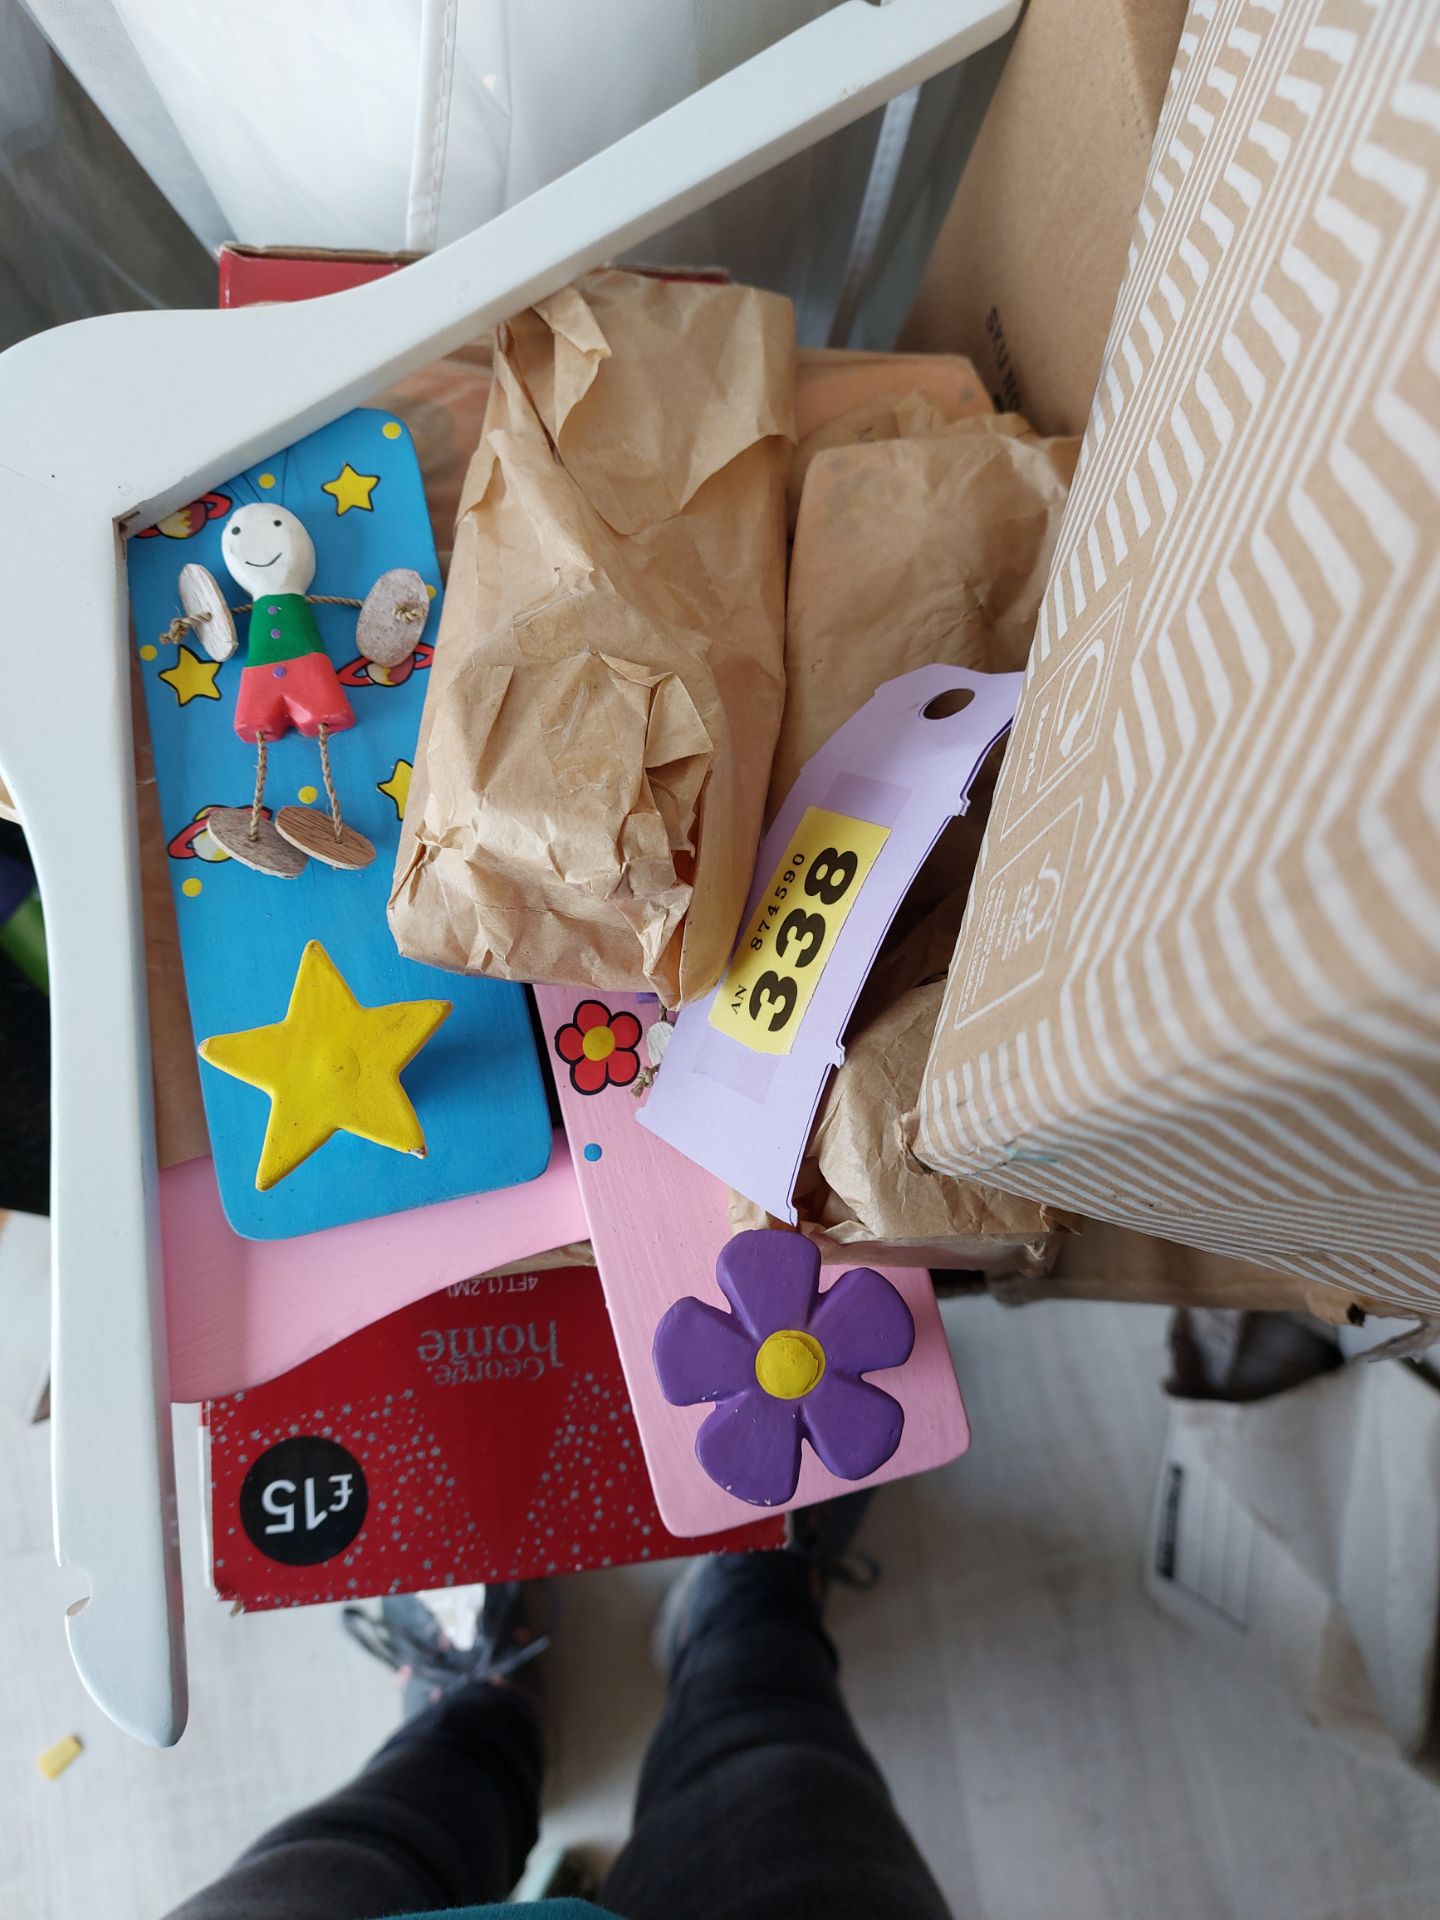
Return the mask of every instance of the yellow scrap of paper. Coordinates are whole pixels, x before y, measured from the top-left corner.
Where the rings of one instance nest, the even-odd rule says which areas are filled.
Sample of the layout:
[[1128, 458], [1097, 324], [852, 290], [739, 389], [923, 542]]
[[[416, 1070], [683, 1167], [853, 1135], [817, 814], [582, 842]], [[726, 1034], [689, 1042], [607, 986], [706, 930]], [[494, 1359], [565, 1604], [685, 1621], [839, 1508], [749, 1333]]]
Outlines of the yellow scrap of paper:
[[711, 1026], [755, 1053], [788, 1055], [851, 910], [888, 837], [888, 827], [814, 806], [807, 808], [787, 843], [766, 889], [745, 922], [725, 976], [715, 994], [708, 1019]]
[[83, 1743], [76, 1734], [67, 1734], [38, 1756], [35, 1763], [38, 1769], [50, 1780], [55, 1781], [83, 1752]]

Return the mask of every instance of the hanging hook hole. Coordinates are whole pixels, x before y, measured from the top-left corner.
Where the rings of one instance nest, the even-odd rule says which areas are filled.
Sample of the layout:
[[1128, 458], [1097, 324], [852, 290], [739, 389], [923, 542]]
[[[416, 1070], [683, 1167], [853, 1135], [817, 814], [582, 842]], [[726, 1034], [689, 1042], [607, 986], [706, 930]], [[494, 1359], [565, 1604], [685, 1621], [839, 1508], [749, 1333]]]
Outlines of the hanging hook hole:
[[974, 690], [967, 687], [956, 687], [936, 695], [921, 708], [921, 716], [928, 720], [938, 720], [953, 717], [967, 708], [975, 698]]

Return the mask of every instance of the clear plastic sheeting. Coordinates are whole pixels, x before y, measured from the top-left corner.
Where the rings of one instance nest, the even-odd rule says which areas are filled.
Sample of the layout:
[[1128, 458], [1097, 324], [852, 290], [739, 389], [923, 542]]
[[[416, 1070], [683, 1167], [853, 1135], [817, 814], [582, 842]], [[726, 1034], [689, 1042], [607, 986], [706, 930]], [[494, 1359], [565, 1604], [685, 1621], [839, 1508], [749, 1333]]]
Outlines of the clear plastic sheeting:
[[56, 58], [26, 12], [11, 4], [0, 8], [0, 350], [34, 332], [66, 321], [108, 311], [210, 303], [214, 297], [214, 268], [204, 250]]
[[[128, 142], [158, 99], [224, 220], [226, 231], [203, 234], [211, 245], [230, 237], [253, 244], [395, 249], [442, 245], [494, 216], [826, 9], [831, 0], [410, 0], [234, 0], [222, 6], [196, 6], [193, 0], [29, 0], [61, 52]], [[117, 26], [137, 58], [118, 86], [113, 44]], [[157, 160], [166, 192], [184, 187], [174, 149]]]
[[[62, 55], [159, 186], [206, 244], [429, 250], [479, 226], [826, 10], [833, 0], [363, 0], [228, 0], [224, 6], [196, 6], [193, 0], [26, 0]], [[797, 302], [800, 338], [825, 343], [843, 301], [847, 334], [872, 291], [873, 259], [901, 276], [884, 305], [897, 324], [968, 144], [948, 137], [957, 79], [947, 74], [924, 89], [915, 123], [925, 131], [923, 179], [910, 166], [904, 196], [885, 191], [878, 233], [867, 237], [857, 282], [854, 240], [876, 149], [879, 114], [836, 135], [647, 244], [642, 257], [655, 263], [721, 265], [737, 278], [787, 293]]]

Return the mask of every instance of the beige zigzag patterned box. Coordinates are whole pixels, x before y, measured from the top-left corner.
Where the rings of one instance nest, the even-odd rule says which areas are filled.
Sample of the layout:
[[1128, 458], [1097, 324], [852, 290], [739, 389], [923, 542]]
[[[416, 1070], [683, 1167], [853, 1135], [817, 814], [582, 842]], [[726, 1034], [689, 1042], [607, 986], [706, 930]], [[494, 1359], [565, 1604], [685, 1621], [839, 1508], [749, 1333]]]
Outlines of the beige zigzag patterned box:
[[922, 1093], [921, 1157], [1035, 1199], [1410, 1306], [1440, 1301], [1440, 10], [1427, 0], [1219, 0], [1192, 5], [1159, 131], [1083, 454]]

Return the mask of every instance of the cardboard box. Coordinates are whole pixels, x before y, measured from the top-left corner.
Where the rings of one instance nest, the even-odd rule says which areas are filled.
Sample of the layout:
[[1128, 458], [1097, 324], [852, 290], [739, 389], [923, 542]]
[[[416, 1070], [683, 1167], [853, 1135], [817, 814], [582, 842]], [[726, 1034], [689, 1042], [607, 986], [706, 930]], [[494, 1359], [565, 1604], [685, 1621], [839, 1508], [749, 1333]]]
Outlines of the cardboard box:
[[218, 1597], [256, 1611], [555, 1574], [708, 1552], [780, 1547], [787, 1533], [784, 1517], [771, 1514], [713, 1535], [683, 1539], [668, 1532], [657, 1510], [598, 1276], [591, 1268], [465, 1280], [389, 1314], [272, 1380], [206, 1405], [203, 1456], [212, 1584]]
[[1185, 10], [1184, 0], [1030, 0], [899, 344], [905, 349], [961, 351], [973, 359], [999, 410], [1023, 413], [1041, 433], [1080, 433], [1086, 422]]
[[1064, 1208], [1420, 1310], [1439, 1299], [1440, 839], [1421, 799], [1440, 728], [1434, 561], [1440, 542], [1436, 375], [1425, 346], [1440, 318], [1435, 276], [1436, 75], [1425, 10], [1354, 15], [1343, 34], [1322, 31], [1323, 5], [1306, 0], [1272, 12], [1224, 0], [1192, 11], [1164, 111], [1124, 287], [923, 1089], [919, 1151], [929, 1164]]
[[385, 277], [422, 256], [416, 253], [389, 254], [367, 250], [308, 249], [293, 247], [254, 247], [231, 241], [220, 248], [218, 256], [218, 305], [223, 308], [286, 302], [326, 296]]

